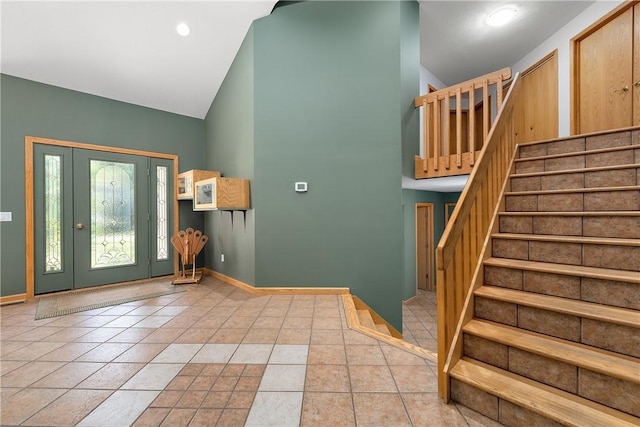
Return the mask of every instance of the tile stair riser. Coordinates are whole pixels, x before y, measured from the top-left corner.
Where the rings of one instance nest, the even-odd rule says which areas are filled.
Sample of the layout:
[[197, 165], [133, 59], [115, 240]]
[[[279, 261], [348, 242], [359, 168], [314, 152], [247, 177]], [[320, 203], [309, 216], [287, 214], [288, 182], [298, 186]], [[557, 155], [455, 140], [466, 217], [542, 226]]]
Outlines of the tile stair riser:
[[633, 146], [630, 146], [610, 151], [598, 152], [586, 152], [568, 153], [562, 156], [540, 157], [519, 159], [515, 163], [515, 173], [518, 174], [548, 172], [580, 169], [600, 167], [612, 167], [640, 163], [639, 157], [640, 150]]
[[465, 333], [464, 338], [464, 355], [491, 365], [556, 388], [578, 395], [636, 416], [640, 416], [640, 408], [636, 404], [637, 398], [640, 394], [640, 385], [627, 381], [591, 371], [572, 364], [552, 359], [547, 357], [511, 347]]
[[551, 336], [600, 348], [634, 357], [640, 357], [640, 329], [615, 324], [603, 321], [583, 318], [574, 315], [533, 307], [481, 297], [475, 297], [475, 317]]
[[640, 271], [640, 246], [631, 246], [556, 242], [528, 240], [502, 239], [494, 237], [492, 243], [492, 257], [505, 258], [554, 263], [608, 268], [631, 271]]
[[616, 281], [588, 278], [577, 276], [539, 272], [533, 271], [491, 266], [486, 265], [484, 269], [484, 284], [494, 286], [554, 296], [558, 296], [618, 307], [640, 310], [640, 284]]
[[599, 170], [580, 172], [545, 174], [530, 176], [522, 176], [512, 175], [510, 178], [510, 192], [539, 191], [578, 189], [589, 189], [605, 187], [612, 187], [635, 186], [639, 185], [638, 176], [640, 173], [640, 167], [633, 166], [619, 169]]
[[505, 196], [505, 212], [573, 212], [588, 211], [592, 212], [609, 211], [640, 211], [640, 191], [636, 188], [627, 190], [597, 191], [568, 193], [564, 192], [553, 194], [522, 194]]
[[577, 213], [573, 215], [511, 215], [501, 212], [499, 220], [499, 232], [517, 234], [551, 234], [565, 236], [601, 237], [620, 238], [640, 238], [640, 215], [632, 216], [609, 216], [605, 215], [599, 216], [584, 216]]

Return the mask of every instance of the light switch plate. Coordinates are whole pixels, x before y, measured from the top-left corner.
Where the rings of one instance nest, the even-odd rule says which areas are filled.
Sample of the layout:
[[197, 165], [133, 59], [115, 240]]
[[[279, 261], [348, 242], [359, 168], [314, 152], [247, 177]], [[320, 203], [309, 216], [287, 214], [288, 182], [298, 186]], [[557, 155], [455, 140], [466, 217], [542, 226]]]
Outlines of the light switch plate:
[[12, 221], [12, 212], [0, 212], [0, 221], [3, 222], [8, 222]]

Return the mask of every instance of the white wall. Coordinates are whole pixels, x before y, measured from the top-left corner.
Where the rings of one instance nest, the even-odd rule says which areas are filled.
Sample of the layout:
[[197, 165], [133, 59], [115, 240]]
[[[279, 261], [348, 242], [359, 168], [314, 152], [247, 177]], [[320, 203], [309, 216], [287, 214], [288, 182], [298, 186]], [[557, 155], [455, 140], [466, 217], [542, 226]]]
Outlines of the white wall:
[[553, 35], [512, 66], [512, 73], [520, 72], [525, 70], [554, 50], [558, 48], [558, 92], [559, 136], [570, 136], [570, 40], [579, 33], [618, 6], [624, 0], [599, 0], [559, 30]]

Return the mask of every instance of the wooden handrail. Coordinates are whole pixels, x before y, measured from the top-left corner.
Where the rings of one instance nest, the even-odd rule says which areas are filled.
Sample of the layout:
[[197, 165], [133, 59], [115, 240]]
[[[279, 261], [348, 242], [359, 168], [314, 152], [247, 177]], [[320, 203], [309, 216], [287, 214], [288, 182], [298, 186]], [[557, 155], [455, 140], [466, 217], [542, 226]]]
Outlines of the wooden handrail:
[[[486, 139], [491, 125], [490, 113], [491, 109], [489, 92], [495, 88], [496, 94], [496, 106], [499, 111], [503, 101], [502, 86], [503, 82], [511, 77], [511, 68], [505, 68], [477, 78], [414, 98], [414, 106], [423, 110], [422, 157], [416, 157], [415, 164], [415, 179], [452, 175], [469, 174], [476, 160], [476, 140], [475, 135], [476, 125], [482, 126], [482, 140]], [[475, 118], [475, 90], [482, 90], [482, 124], [477, 124]], [[468, 108], [467, 135], [464, 135], [462, 100], [467, 100]], [[455, 141], [451, 140], [450, 134], [455, 131], [456, 135]], [[455, 114], [455, 123], [451, 122], [450, 114]], [[455, 98], [455, 106], [452, 106], [453, 98]], [[455, 129], [451, 128], [451, 124], [455, 124]], [[452, 168], [452, 160], [456, 162]], [[433, 137], [430, 135], [433, 127]], [[455, 146], [455, 153], [451, 152]]]
[[516, 147], [514, 127], [514, 110], [515, 100], [520, 90], [520, 80], [517, 74], [487, 138], [466, 186], [454, 210], [436, 250], [438, 337], [438, 372], [439, 394], [446, 402], [450, 400], [449, 379], [449, 371], [460, 358], [462, 349], [461, 328], [473, 316], [472, 292], [481, 281], [482, 275], [482, 261], [488, 254], [486, 250], [490, 240], [490, 234], [496, 225], [495, 221], [507, 177], [510, 172]]

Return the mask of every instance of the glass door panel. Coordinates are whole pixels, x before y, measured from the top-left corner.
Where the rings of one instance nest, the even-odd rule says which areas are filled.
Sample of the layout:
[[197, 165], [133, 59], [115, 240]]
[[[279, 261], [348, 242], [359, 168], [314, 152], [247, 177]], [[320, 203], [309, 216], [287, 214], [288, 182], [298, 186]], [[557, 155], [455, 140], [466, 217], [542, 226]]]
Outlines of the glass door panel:
[[74, 245], [76, 253], [74, 267], [75, 287], [79, 288], [103, 284], [134, 280], [149, 277], [149, 224], [148, 157], [119, 154], [80, 149], [74, 149], [73, 155], [74, 167]]

